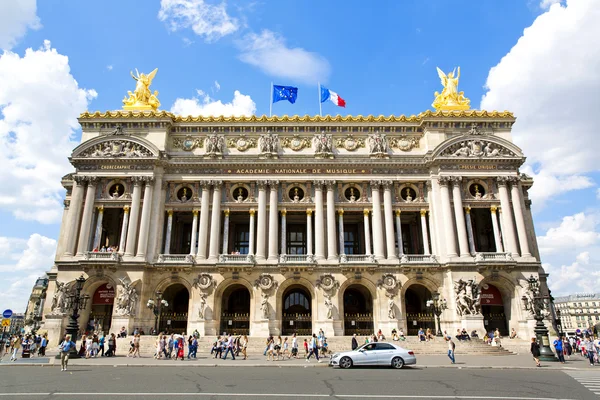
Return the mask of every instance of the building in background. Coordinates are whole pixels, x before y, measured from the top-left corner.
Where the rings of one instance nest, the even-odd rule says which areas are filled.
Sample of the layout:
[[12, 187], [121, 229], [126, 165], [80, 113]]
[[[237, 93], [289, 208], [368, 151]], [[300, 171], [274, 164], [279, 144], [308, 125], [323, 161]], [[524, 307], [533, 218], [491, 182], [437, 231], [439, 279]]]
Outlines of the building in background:
[[37, 331], [41, 324], [42, 318], [42, 314], [48, 286], [48, 277], [44, 276], [37, 279], [33, 287], [26, 309], [24, 316], [25, 331]]
[[600, 293], [595, 293], [591, 294], [576, 294], [555, 298], [554, 302], [556, 310], [560, 311], [560, 315], [563, 329], [564, 332], [571, 335], [578, 329], [588, 329], [600, 325]]

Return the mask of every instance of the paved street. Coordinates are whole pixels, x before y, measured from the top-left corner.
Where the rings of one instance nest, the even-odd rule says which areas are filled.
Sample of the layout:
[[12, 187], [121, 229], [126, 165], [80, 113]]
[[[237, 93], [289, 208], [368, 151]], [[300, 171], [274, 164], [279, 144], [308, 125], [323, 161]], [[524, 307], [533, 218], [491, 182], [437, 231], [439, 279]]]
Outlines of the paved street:
[[180, 364], [181, 368], [163, 367], [140, 367], [118, 368], [107, 366], [73, 366], [66, 372], [61, 372], [58, 367], [44, 367], [24, 366], [1, 369], [2, 392], [0, 396], [4, 398], [34, 399], [57, 398], [116, 399], [120, 400], [145, 398], [210, 399], [232, 398], [259, 399], [271, 398], [304, 399], [335, 398], [344, 399], [360, 398], [371, 399], [417, 398], [422, 399], [592, 399], [599, 398], [579, 380], [594, 381], [588, 376], [594, 372], [568, 372], [552, 370], [474, 369], [429, 368], [423, 369], [418, 367], [399, 370], [369, 368], [345, 370], [326, 368], [259, 368], [199, 367]]

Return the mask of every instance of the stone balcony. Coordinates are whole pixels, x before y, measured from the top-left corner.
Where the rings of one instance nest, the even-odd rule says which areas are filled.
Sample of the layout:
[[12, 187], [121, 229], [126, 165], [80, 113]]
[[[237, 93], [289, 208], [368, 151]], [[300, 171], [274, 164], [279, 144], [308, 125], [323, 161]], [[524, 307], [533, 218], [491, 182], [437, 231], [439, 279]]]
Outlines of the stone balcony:
[[161, 264], [194, 264], [195, 260], [194, 256], [189, 254], [159, 254], [157, 262]]
[[474, 261], [477, 262], [513, 262], [515, 261], [510, 253], [502, 252], [503, 253], [495, 252], [480, 252], [476, 253], [475, 252]]
[[113, 262], [117, 263], [122, 261], [122, 257], [120, 253], [114, 252], [85, 252], [83, 257], [85, 261], [94, 262]]
[[400, 264], [438, 264], [439, 262], [435, 255], [415, 254], [402, 254], [399, 258]]

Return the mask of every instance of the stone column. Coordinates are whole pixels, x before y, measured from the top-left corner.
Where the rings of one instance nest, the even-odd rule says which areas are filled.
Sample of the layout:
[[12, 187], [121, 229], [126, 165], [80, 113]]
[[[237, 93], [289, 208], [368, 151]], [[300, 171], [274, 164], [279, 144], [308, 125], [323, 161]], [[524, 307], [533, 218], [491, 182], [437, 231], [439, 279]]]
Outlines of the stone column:
[[82, 218], [82, 223], [79, 235], [77, 250], [77, 256], [81, 256], [84, 252], [89, 251], [88, 244], [89, 246], [89, 237], [91, 228], [93, 213], [95, 199], [97, 178], [91, 176], [88, 180], [85, 203]]
[[163, 181], [163, 169], [157, 166], [154, 171], [154, 185], [153, 194], [149, 236], [147, 253], [151, 260], [155, 260], [162, 249], [161, 250], [164, 232], [164, 205], [166, 201], [166, 190], [169, 184]]
[[457, 257], [456, 248], [456, 240], [454, 228], [454, 224], [450, 202], [450, 198], [448, 185], [450, 180], [449, 177], [440, 177], [438, 180], [440, 187], [440, 194], [443, 218], [443, 223], [445, 231], [446, 248], [447, 258]]
[[207, 256], [207, 245], [209, 233], [208, 230], [209, 212], [210, 190], [210, 181], [201, 181], [200, 184], [202, 187], [202, 192], [201, 203], [199, 228], [198, 243], [197, 256], [197, 260], [206, 260]]
[[141, 177], [133, 177], [134, 186], [131, 206], [130, 219], [128, 229], [125, 253], [126, 256], [133, 256], [135, 253], [135, 248], [137, 237], [139, 219], [139, 215], [141, 195]]
[[367, 255], [371, 255], [371, 239], [370, 234], [369, 219], [369, 215], [370, 211], [368, 209], [364, 209], [363, 211], [364, 219], [363, 219], [365, 243], [365, 254]]
[[470, 255], [464, 213], [462, 204], [462, 200], [461, 185], [462, 177], [453, 177], [453, 200], [455, 217], [457, 229], [459, 246], [460, 254], [461, 257], [467, 257]]
[[338, 257], [336, 245], [337, 240], [336, 239], [337, 234], [336, 233], [335, 210], [335, 181], [328, 181], [327, 184], [327, 239], [328, 255], [327, 259], [331, 261], [337, 261]]
[[338, 217], [339, 235], [338, 240], [339, 238], [339, 250], [340, 257], [343, 261], [344, 260], [346, 259], [345, 250], [344, 229], [344, 210], [339, 208], [338, 213]]
[[68, 216], [69, 225], [67, 233], [67, 244], [65, 252], [65, 256], [73, 256], [75, 253], [76, 240], [79, 228], [81, 216], [81, 208], [83, 199], [84, 189], [83, 185], [85, 181], [83, 177], [76, 176], [72, 179], [74, 180]]
[[379, 188], [381, 183], [378, 181], [373, 181], [370, 183], [372, 190], [372, 202], [373, 206], [372, 217], [373, 243], [375, 259], [380, 260], [385, 258], [385, 253], [382, 222], [381, 202]]
[[269, 230], [268, 261], [277, 261], [278, 259], [278, 221], [279, 214], [278, 209], [278, 181], [269, 181], [270, 190], [269, 213]]
[[430, 255], [429, 243], [429, 239], [427, 229], [427, 210], [423, 209], [421, 211], [420, 209], [421, 225], [422, 237], [424, 248], [424, 254], [426, 255]]
[[257, 235], [256, 258], [257, 261], [266, 260], [266, 234], [267, 236], [266, 228], [267, 219], [266, 206], [267, 203], [266, 198], [266, 189], [267, 181], [258, 181], [258, 206]]
[[151, 212], [152, 208], [153, 189], [153, 185], [154, 181], [152, 177], [146, 177], [145, 180], [145, 187], [143, 205], [141, 217], [140, 230], [139, 238], [136, 257], [145, 257], [147, 249], [148, 243], [148, 238], [150, 227]]
[[130, 206], [124, 206], [123, 208], [124, 212], [121, 230], [119, 246], [119, 250], [118, 248], [119, 253], [123, 254], [125, 250], [125, 246], [128, 228], [129, 214], [130, 210]]
[[218, 248], [220, 237], [221, 192], [221, 181], [213, 181], [213, 191], [211, 223], [210, 229], [209, 246], [209, 255], [208, 259], [212, 261], [217, 261], [219, 252]]
[[396, 253], [395, 238], [394, 230], [392, 196], [392, 181], [383, 181], [384, 193], [384, 205], [385, 227], [385, 232], [387, 252], [387, 260], [393, 260], [397, 259]]
[[497, 207], [495, 206], [491, 206], [490, 208], [492, 223], [493, 230], [496, 249], [496, 252], [500, 252], [500, 253], [504, 252], [500, 235], [497, 216]]
[[165, 239], [164, 254], [168, 255], [170, 252], [171, 239], [172, 231], [173, 215], [173, 211], [174, 210], [170, 209], [166, 211], [168, 216], [167, 223], [167, 229]]
[[254, 255], [255, 241], [255, 209], [250, 209], [249, 212], [249, 246], [248, 253], [249, 257]]
[[98, 217], [97, 218], [97, 222], [94, 235], [94, 239], [92, 249], [98, 249], [99, 251], [101, 237], [102, 235], [102, 224], [103, 220], [104, 206], [98, 206], [97, 209], [97, 213]]
[[398, 255], [400, 256], [404, 254], [403, 243], [402, 235], [401, 214], [401, 210], [397, 209], [395, 212], [396, 235], [397, 246], [398, 250]]
[[466, 226], [468, 239], [469, 249], [470, 253], [472, 254], [476, 253], [475, 245], [474, 240], [474, 236], [471, 215], [471, 207], [465, 207], [465, 212]]
[[228, 209], [224, 209], [226, 210], [223, 210], [224, 215], [223, 230], [222, 254], [228, 254], [229, 252], [228, 248], [229, 230], [229, 220], [230, 210]]
[[196, 254], [196, 245], [198, 230], [198, 213], [199, 213], [198, 209], [194, 209], [192, 210], [193, 216], [192, 227], [191, 238], [191, 242], [190, 255], [193, 256]]
[[519, 244], [521, 252], [521, 257], [531, 257], [527, 234], [522, 205], [522, 193], [520, 188], [518, 179], [513, 179], [511, 185], [511, 191], [512, 203], [515, 216], [516, 228], [517, 228]]
[[323, 191], [322, 193], [323, 182], [314, 181], [315, 195], [315, 260], [321, 260], [325, 259], [325, 250], [324, 227], [323, 202]]
[[508, 252], [514, 257], [519, 257], [517, 244], [515, 236], [515, 232], [507, 186], [508, 177], [497, 177], [498, 191], [500, 198], [502, 210], [503, 225], [503, 234], [505, 249]]
[[287, 211], [286, 209], [282, 209], [281, 212], [281, 247], [280, 254], [285, 255], [283, 254], [287, 254], [287, 223], [286, 219]]
[[312, 212], [311, 208], [306, 210], [307, 241], [307, 245], [306, 254], [312, 256], [313, 254], [313, 244], [312, 223]]

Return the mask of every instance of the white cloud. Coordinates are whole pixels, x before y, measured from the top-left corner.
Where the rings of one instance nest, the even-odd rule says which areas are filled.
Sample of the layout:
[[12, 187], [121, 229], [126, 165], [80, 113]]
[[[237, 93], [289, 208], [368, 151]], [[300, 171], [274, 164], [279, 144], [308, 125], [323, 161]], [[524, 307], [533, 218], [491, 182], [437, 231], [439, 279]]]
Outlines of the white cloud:
[[539, 4], [539, 7], [545, 10], [549, 9], [552, 5], [556, 4], [561, 3], [561, 0], [541, 0]]
[[562, 253], [566, 251], [578, 251], [575, 249], [583, 249], [600, 243], [600, 232], [596, 229], [600, 226], [600, 221], [597, 214], [586, 214], [582, 212], [574, 215], [564, 217], [558, 227], [549, 228], [544, 236], [540, 236], [537, 238], [540, 251], [542, 258], [557, 253]]
[[274, 77], [290, 79], [307, 83], [314, 83], [326, 81], [330, 73], [330, 64], [324, 57], [316, 53], [310, 52], [300, 47], [292, 48], [287, 46], [283, 37], [269, 30], [264, 30], [259, 34], [253, 33], [247, 34], [239, 44], [241, 50], [240, 59], [244, 62], [259, 68], [265, 73]]
[[[481, 101], [481, 109], [512, 110], [518, 118], [513, 130], [514, 141], [521, 146], [528, 157], [528, 165], [552, 185], [574, 181], [560, 192], [589, 187], [589, 181], [584, 175], [600, 168], [597, 158], [600, 151], [600, 143], [597, 139], [596, 115], [599, 104], [597, 99], [600, 92], [600, 48], [597, 44], [597, 39], [600, 35], [600, 3], [596, 0], [568, 0], [566, 6], [556, 5], [549, 7], [548, 11], [538, 16], [531, 26], [526, 29], [516, 44], [489, 73], [486, 84], [488, 91]], [[539, 200], [544, 200], [558, 191], [541, 188], [533, 191]], [[550, 6], [549, 1], [542, 1], [540, 5]], [[538, 181], [534, 187], [543, 186]]]
[[[182, 29], [191, 28], [195, 34], [204, 38], [206, 42], [212, 42], [233, 33], [239, 29], [239, 24], [236, 18], [229, 16], [226, 10], [226, 4], [211, 5], [202, 0], [161, 0], [161, 7], [158, 16], [159, 20], [166, 22], [170, 30], [174, 32]], [[188, 42], [187, 45], [192, 44]]]
[[543, 207], [548, 200], [554, 196], [562, 194], [569, 191], [589, 188], [595, 186], [594, 182], [590, 177], [582, 175], [561, 176], [552, 174], [546, 169], [543, 169], [537, 173], [533, 171], [530, 165], [526, 165], [520, 170], [533, 178], [535, 183], [529, 191], [529, 197], [537, 208]]
[[559, 267], [555, 267], [550, 264], [544, 264], [543, 266], [546, 271], [550, 273], [548, 280], [550, 288], [554, 296], [559, 295], [566, 295], [581, 292], [597, 292], [600, 285], [600, 266], [597, 260], [592, 260], [588, 251], [577, 254], [575, 261], [567, 265], [564, 264]]
[[96, 91], [81, 89], [71, 73], [67, 57], [52, 49], [49, 41], [45, 41], [43, 47], [37, 50], [27, 49], [24, 56], [8, 51], [0, 56], [0, 164], [3, 168], [0, 172], [0, 210], [11, 211], [16, 218], [47, 223], [59, 222], [62, 215], [63, 190], [60, 183], [61, 177], [73, 169], [67, 158], [77, 143], [72, 137], [79, 126], [77, 120], [78, 115], [87, 109], [88, 102], [97, 96]]
[[28, 29], [37, 29], [41, 28], [41, 24], [36, 12], [36, 0], [0, 0], [0, 49], [10, 50], [26, 33]]
[[112, 71], [113, 69], [113, 65], [107, 65], [107, 70]]
[[214, 85], [217, 92], [221, 89], [221, 86], [218, 81], [215, 80]]
[[0, 309], [10, 308], [17, 312], [23, 312], [36, 279], [50, 269], [53, 263], [56, 247], [56, 240], [35, 233], [27, 239], [4, 237], [0, 237]]
[[201, 90], [197, 90], [198, 95], [202, 98], [193, 98], [189, 99], [177, 98], [171, 108], [171, 112], [178, 115], [186, 116], [190, 115], [195, 116], [250, 116], [254, 114], [256, 110], [256, 105], [249, 95], [245, 95], [236, 90], [232, 101], [228, 103], [222, 103], [221, 100], [215, 100]]

